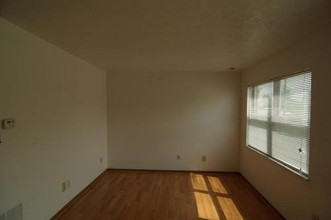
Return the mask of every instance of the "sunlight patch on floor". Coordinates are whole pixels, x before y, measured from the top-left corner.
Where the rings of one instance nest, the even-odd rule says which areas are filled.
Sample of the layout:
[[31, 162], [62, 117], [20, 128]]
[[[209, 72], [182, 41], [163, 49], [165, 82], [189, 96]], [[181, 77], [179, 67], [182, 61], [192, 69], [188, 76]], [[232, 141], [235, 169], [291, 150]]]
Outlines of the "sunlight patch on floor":
[[217, 212], [212, 199], [210, 195], [208, 193], [194, 192], [195, 199], [196, 201], [199, 218], [211, 220], [218, 220], [220, 219]]
[[208, 176], [208, 180], [210, 184], [213, 191], [213, 192], [218, 193], [224, 194], [228, 194], [227, 190], [225, 188], [220, 179], [216, 177]]
[[242, 220], [244, 219], [240, 213], [237, 207], [231, 198], [219, 196], [217, 198], [220, 206], [223, 211], [224, 214], [227, 220]]
[[208, 192], [208, 189], [205, 181], [203, 175], [191, 173], [191, 175], [190, 173], [192, 185], [194, 190], [199, 190]]

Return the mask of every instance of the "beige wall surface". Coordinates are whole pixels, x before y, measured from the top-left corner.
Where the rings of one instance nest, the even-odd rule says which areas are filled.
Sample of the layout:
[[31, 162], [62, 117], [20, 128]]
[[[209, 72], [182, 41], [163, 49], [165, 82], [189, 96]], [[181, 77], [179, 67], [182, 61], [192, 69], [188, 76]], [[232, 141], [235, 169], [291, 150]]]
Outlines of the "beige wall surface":
[[[106, 130], [106, 73], [82, 60], [77, 58], [62, 50], [1, 19], [0, 20], [0, 119], [11, 117], [16, 118], [16, 127], [8, 130], [0, 130], [2, 141], [0, 145], [0, 214], [19, 203], [23, 202], [23, 219], [28, 220], [47, 220], [72, 198], [93, 180], [107, 167]], [[71, 187], [65, 192], [61, 193], [61, 183], [66, 180], [71, 180]], [[100, 165], [99, 158], [104, 157], [104, 163]]]
[[[181, 72], [177, 73], [109, 73], [107, 86], [108, 92], [108, 140], [109, 168], [155, 169], [166, 170], [202, 170], [225, 171], [238, 171], [239, 167], [239, 134], [240, 77], [239, 73], [208, 73]], [[202, 155], [207, 157], [206, 161], [202, 162]], [[181, 156], [180, 160], [175, 159], [177, 154]]]
[[[323, 219], [331, 219], [331, 171], [330, 173], [331, 162], [330, 158], [331, 152], [331, 126], [331, 104], [330, 100], [331, 70], [331, 28], [310, 38], [305, 40], [280, 53], [249, 69], [242, 74], [242, 120], [240, 158], [240, 171], [266, 198], [277, 209], [288, 219], [301, 219], [299, 220], [312, 219], [313, 213]], [[246, 133], [246, 94], [247, 86], [251, 84], [263, 82], [273, 78], [296, 72], [310, 67], [312, 71], [312, 107], [311, 130], [310, 173], [310, 180], [307, 181], [283, 167], [250, 149], [245, 147]]]

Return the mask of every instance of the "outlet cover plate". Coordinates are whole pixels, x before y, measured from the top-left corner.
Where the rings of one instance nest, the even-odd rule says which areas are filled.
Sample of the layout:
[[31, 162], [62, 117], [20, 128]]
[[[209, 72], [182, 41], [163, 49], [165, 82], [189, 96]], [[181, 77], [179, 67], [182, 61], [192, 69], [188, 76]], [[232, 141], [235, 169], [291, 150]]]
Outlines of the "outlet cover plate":
[[3, 119], [1, 123], [1, 125], [3, 129], [7, 129], [14, 128], [16, 126], [16, 122], [14, 118], [6, 118], [8, 119]]

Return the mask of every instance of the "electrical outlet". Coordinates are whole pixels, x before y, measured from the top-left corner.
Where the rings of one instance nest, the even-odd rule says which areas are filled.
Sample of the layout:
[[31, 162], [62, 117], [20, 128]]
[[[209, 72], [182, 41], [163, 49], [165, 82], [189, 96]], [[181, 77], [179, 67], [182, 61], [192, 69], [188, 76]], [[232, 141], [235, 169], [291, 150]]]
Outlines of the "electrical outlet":
[[62, 185], [62, 192], [65, 192], [67, 188], [66, 182], [63, 182]]
[[6, 118], [8, 119], [3, 119], [1, 124], [3, 129], [7, 129], [14, 128], [16, 126], [16, 122], [14, 118]]
[[100, 164], [104, 163], [103, 162], [103, 157], [100, 157], [99, 160]]
[[181, 158], [180, 154], [177, 154], [176, 156], [177, 160], [180, 160]]
[[66, 189], [70, 188], [71, 184], [70, 180], [67, 180], [66, 188], [68, 188]]
[[206, 160], [206, 155], [203, 155], [202, 157], [202, 161], [205, 162]]

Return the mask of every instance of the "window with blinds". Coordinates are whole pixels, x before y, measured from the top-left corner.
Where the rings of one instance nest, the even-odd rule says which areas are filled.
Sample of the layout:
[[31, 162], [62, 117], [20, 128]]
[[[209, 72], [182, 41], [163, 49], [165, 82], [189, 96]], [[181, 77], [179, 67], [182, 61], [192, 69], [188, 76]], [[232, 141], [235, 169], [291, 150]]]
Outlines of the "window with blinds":
[[297, 74], [257, 85], [248, 87], [247, 118], [247, 145], [255, 149], [291, 169], [307, 177], [309, 173], [309, 157], [310, 135], [311, 96], [311, 71], [307, 71]]

